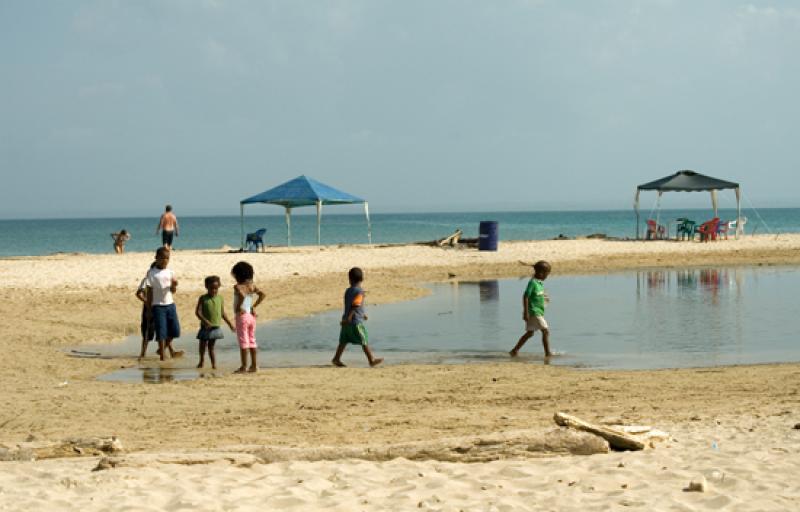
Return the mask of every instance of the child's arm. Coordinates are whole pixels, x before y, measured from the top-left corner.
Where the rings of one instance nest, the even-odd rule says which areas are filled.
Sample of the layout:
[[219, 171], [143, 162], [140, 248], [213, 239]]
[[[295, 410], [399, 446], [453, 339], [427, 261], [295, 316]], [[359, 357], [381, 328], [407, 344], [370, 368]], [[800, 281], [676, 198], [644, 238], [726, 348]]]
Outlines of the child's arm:
[[222, 317], [229, 327], [233, 332], [237, 332], [235, 326], [230, 320], [225, 311], [224, 305], [224, 301], [223, 300], [222, 309]]
[[523, 319], [526, 321], [530, 320], [529, 319], [529, 299], [527, 295], [523, 295]]
[[203, 327], [207, 327], [210, 325], [210, 321], [203, 316], [202, 311], [202, 295], [198, 300], [195, 311], [196, 316], [202, 323]]
[[253, 313], [255, 316], [255, 308], [261, 303], [262, 303], [265, 297], [265, 293], [256, 287], [254, 285], [252, 288], [252, 292], [258, 295], [258, 297], [256, 301], [252, 306]]
[[145, 290], [145, 297], [146, 313], [149, 317], [152, 313], [152, 299], [153, 301], [152, 288], [148, 285]]
[[135, 295], [142, 303], [146, 303], [146, 288], [139, 288], [135, 293]]
[[233, 304], [234, 312], [234, 316], [241, 314], [241, 308], [242, 296], [238, 284], [233, 286], [234, 292], [234, 299]]

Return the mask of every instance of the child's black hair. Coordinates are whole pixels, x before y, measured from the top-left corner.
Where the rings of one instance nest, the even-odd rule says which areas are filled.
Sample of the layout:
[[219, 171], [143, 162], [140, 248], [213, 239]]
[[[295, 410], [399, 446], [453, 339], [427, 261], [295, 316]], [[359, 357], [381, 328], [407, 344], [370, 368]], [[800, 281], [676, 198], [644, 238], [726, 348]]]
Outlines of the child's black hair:
[[205, 289], [209, 289], [213, 283], [220, 283], [220, 277], [215, 275], [210, 275], [212, 276], [207, 276], [204, 281]]
[[349, 270], [348, 275], [349, 281], [352, 286], [363, 281], [363, 270], [358, 267], [354, 267]]
[[240, 261], [233, 266], [231, 273], [237, 282], [238, 283], [243, 283], [249, 280], [252, 280], [254, 275], [254, 270], [252, 266], [248, 263], [244, 261]]
[[155, 258], [158, 259], [164, 257], [165, 257], [169, 258], [170, 254], [170, 250], [165, 247], [161, 246], [163, 247], [159, 247], [156, 251]]
[[541, 260], [536, 262], [533, 266], [534, 270], [536, 274], [549, 273], [551, 269], [551, 265], [547, 261]]

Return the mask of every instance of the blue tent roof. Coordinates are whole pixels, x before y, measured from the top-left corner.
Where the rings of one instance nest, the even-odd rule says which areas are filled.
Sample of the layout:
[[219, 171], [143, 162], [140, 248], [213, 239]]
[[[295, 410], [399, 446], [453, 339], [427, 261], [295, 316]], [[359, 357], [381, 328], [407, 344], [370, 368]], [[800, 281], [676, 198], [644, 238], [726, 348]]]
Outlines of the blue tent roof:
[[341, 204], [364, 203], [365, 200], [334, 188], [302, 175], [287, 182], [248, 198], [241, 200], [240, 204], [261, 203], [277, 204], [289, 208], [315, 205], [319, 201], [323, 204]]

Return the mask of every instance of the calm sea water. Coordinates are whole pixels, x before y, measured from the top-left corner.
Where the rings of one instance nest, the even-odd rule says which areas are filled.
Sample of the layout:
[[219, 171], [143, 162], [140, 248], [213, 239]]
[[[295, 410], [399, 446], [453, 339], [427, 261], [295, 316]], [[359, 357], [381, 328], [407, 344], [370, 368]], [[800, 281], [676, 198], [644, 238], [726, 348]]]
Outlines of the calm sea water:
[[[441, 238], [461, 227], [465, 237], [477, 237], [479, 222], [485, 220], [499, 221], [500, 240], [551, 239], [561, 234], [571, 237], [600, 233], [618, 237], [635, 237], [635, 216], [631, 210], [618, 211], [587, 211], [378, 214], [372, 216], [373, 243], [401, 243]], [[151, 251], [160, 244], [160, 237], [155, 234], [158, 218], [146, 218], [17, 220], [0, 220], [0, 256], [42, 255], [63, 252], [105, 253], [113, 250], [110, 233], [125, 229], [133, 235], [127, 246], [129, 251]], [[206, 249], [240, 245], [240, 221], [238, 217], [180, 217], [180, 235], [174, 246], [179, 249]], [[325, 215], [322, 224], [322, 244], [367, 243], [367, 227], [363, 215]], [[800, 232], [800, 209], [790, 209], [760, 209], [757, 214], [749, 209], [743, 212], [748, 218], [746, 233], [773, 233]], [[252, 232], [260, 228], [267, 228], [266, 243], [270, 245], [286, 245], [286, 230], [283, 216], [246, 216], [245, 231]], [[292, 218], [292, 245], [316, 244], [316, 216], [298, 215]], [[661, 212], [662, 222], [684, 216], [703, 222], [713, 215], [709, 210], [665, 210]], [[718, 212], [723, 219], [735, 218], [735, 211], [729, 209]]]
[[[799, 361], [800, 307], [795, 299], [800, 282], [800, 269], [791, 267], [767, 267], [650, 271], [591, 276], [555, 276], [545, 282], [551, 301], [545, 314], [551, 327], [551, 345], [558, 355], [550, 364], [592, 368], [641, 369], [688, 367]], [[414, 363], [458, 364], [468, 362], [509, 362], [508, 352], [523, 332], [520, 301], [527, 279], [472, 282], [456, 282], [431, 285], [432, 294], [419, 300], [369, 307], [370, 344], [378, 355], [386, 357], [387, 364]], [[303, 318], [276, 320], [259, 325], [260, 367], [328, 365], [337, 343], [339, 311], [332, 311]], [[163, 370], [154, 359], [105, 377], [114, 380], [150, 381], [198, 377], [195, 334], [196, 322], [186, 318], [185, 335], [175, 345], [188, 353]], [[239, 363], [235, 335], [229, 332], [216, 345], [222, 373], [232, 370]], [[137, 354], [140, 338], [134, 335], [121, 345], [80, 349], [115, 357]], [[515, 362], [541, 364], [543, 351], [538, 333], [525, 347]], [[349, 347], [343, 360], [350, 366], [367, 366], [359, 347]]]

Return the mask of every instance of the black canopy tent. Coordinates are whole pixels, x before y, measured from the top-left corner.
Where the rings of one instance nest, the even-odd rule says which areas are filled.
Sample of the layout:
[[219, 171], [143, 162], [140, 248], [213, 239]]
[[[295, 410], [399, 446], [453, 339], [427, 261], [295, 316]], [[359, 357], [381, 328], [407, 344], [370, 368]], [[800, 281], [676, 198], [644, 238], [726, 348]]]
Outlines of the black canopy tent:
[[670, 191], [690, 192], [703, 191], [710, 192], [714, 216], [717, 217], [717, 190], [733, 189], [736, 195], [737, 209], [736, 238], [740, 235], [742, 227], [741, 216], [741, 188], [740, 184], [711, 177], [689, 170], [682, 170], [672, 175], [647, 183], [638, 186], [635, 195], [634, 207], [636, 214], [636, 238], [640, 239], [640, 223], [639, 200], [641, 191], [653, 190], [657, 191], [659, 200], [663, 192]]

